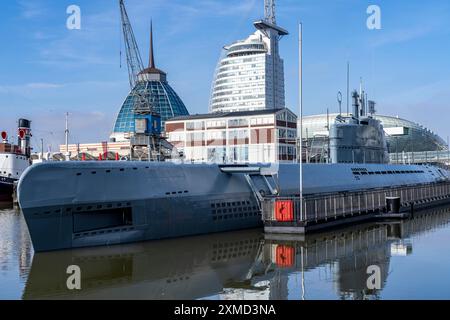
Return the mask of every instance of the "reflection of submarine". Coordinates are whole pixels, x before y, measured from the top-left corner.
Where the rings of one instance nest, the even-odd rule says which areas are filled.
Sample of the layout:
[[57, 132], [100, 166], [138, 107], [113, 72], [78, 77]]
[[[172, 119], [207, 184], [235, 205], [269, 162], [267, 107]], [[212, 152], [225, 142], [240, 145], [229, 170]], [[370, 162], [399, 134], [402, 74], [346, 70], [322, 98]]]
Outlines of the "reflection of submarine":
[[[259, 230], [248, 231], [190, 238], [129, 245], [36, 254], [33, 260], [32, 268], [23, 295], [23, 299], [196, 299], [206, 297], [220, 293], [226, 285], [246, 286], [246, 281], [260, 247], [262, 235]], [[66, 286], [68, 275], [65, 270], [72, 264], [81, 267], [81, 291], [69, 291]]]
[[[308, 235], [302, 241], [262, 240], [262, 233], [254, 230], [119, 246], [93, 248], [59, 252], [41, 253], [35, 255], [23, 297], [26, 299], [196, 299], [214, 296], [223, 299], [243, 298], [252, 299], [263, 297], [277, 300], [297, 298], [290, 295], [288, 284], [289, 276], [302, 270], [306, 272], [326, 266], [333, 270], [333, 280], [337, 285], [337, 297], [349, 299], [378, 298], [379, 291], [368, 290], [366, 286], [368, 265], [378, 265], [381, 270], [381, 284], [383, 289], [388, 278], [392, 244], [450, 223], [450, 208], [421, 213], [411, 220], [390, 224], [368, 224], [322, 233]], [[70, 265], [79, 265], [82, 271], [82, 291], [70, 292], [66, 287], [66, 268]]]

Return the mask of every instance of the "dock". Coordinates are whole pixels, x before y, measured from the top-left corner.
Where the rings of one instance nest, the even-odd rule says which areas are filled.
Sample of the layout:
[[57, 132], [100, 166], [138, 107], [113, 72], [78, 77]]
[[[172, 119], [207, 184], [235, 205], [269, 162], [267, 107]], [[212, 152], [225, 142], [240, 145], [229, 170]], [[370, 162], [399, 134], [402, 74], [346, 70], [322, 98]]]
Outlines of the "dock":
[[374, 189], [357, 192], [346, 192], [330, 194], [309, 195], [290, 197], [271, 196], [262, 198], [261, 205], [265, 234], [300, 235], [328, 228], [374, 220], [406, 219], [412, 216], [414, 212], [432, 207], [450, 203], [450, 182], [445, 182], [384, 189]]

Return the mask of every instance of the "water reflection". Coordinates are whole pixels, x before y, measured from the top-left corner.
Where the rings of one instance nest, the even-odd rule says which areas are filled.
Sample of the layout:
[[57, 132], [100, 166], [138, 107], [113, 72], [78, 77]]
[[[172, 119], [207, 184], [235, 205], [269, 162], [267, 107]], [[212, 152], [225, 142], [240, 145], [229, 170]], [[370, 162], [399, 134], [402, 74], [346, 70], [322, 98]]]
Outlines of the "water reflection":
[[[261, 244], [262, 233], [258, 230], [235, 233], [137, 244], [121, 246], [35, 254], [33, 264], [25, 290], [23, 298], [28, 299], [54, 298], [113, 299], [117, 298], [136, 299], [196, 299], [221, 291], [226, 283], [246, 287], [248, 275]], [[78, 265], [82, 271], [82, 290], [78, 292], [70, 292], [66, 287], [66, 268], [70, 265]]]
[[0, 299], [20, 298], [21, 288], [28, 278], [28, 274], [31, 267], [33, 252], [32, 246], [26, 224], [19, 210], [13, 208], [11, 203], [0, 203], [0, 293]]
[[27, 279], [28, 272], [31, 266], [33, 251], [31, 242], [26, 224], [20, 212], [17, 208], [12, 208], [10, 204], [4, 203], [0, 209], [0, 265], [2, 270], [10, 272], [17, 266], [20, 278], [23, 280]]
[[[379, 267], [381, 272], [381, 290], [383, 289], [388, 275], [390, 256], [390, 246], [388, 238], [388, 225], [365, 225], [353, 228], [309, 236], [302, 240], [282, 240], [280, 236], [275, 239], [268, 239], [265, 245], [267, 259], [267, 264], [271, 264], [275, 273], [279, 273], [278, 277], [287, 282], [287, 277], [294, 272], [306, 272], [310, 270], [325, 266], [334, 278], [337, 294], [342, 299], [357, 299], [378, 298], [378, 291], [367, 289], [367, 281], [368, 277], [367, 270], [369, 266], [375, 265]], [[289, 299], [286, 289], [285, 294], [277, 296], [280, 299]], [[303, 291], [307, 295], [308, 286]]]
[[[411, 238], [416, 238], [432, 230], [448, 227], [450, 220], [450, 208], [445, 208], [421, 213], [411, 220], [361, 225], [345, 229], [298, 238], [278, 236], [266, 236], [265, 247], [266, 264], [270, 266], [269, 270], [283, 283], [283, 288], [277, 292], [276, 298], [283, 299], [297, 299], [301, 296], [308, 296], [308, 287], [301, 278], [300, 293], [296, 297], [289, 293], [288, 281], [292, 274], [298, 273], [302, 276], [312, 270], [321, 269], [328, 271], [328, 278], [330, 274], [336, 290], [336, 298], [343, 299], [379, 299], [382, 292], [389, 280], [391, 257], [398, 256], [404, 257], [413, 254], [413, 245]], [[378, 289], [368, 288], [369, 266], [379, 266], [381, 283]], [[399, 291], [408, 291], [407, 285], [403, 284]]]
[[[23, 295], [24, 299], [227, 299], [287, 299], [316, 298], [349, 299], [379, 299], [389, 280], [392, 257], [407, 256], [413, 254], [413, 243], [410, 239], [447, 226], [450, 219], [450, 208], [424, 212], [412, 220], [388, 223], [369, 224], [298, 238], [264, 237], [260, 230], [256, 230], [129, 245], [35, 254]], [[82, 291], [69, 291], [66, 286], [66, 268], [70, 265], [79, 265], [82, 271]], [[381, 283], [379, 289], [368, 289], [368, 266], [379, 266]], [[313, 296], [310, 292], [324, 285], [326, 293]], [[313, 273], [319, 271], [326, 274], [314, 283]]]

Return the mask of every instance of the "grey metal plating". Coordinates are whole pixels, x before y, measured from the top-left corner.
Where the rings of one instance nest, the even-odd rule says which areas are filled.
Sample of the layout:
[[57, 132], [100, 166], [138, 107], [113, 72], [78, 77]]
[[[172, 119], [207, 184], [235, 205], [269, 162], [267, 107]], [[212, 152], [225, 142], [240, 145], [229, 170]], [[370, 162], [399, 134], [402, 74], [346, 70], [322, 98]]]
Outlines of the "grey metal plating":
[[[21, 178], [18, 188], [19, 201], [28, 226], [35, 250], [42, 251], [133, 242], [260, 227], [262, 223], [259, 207], [255, 195], [243, 174], [221, 172], [221, 166], [214, 164], [186, 164], [131, 162], [59, 162], [38, 164], [28, 168]], [[364, 190], [383, 187], [416, 185], [441, 181], [448, 179], [447, 173], [436, 167], [424, 166], [369, 164], [305, 164], [304, 169], [304, 194], [313, 194]], [[299, 194], [299, 164], [280, 164], [278, 174], [280, 195], [287, 196]], [[263, 167], [269, 165], [253, 165]]]

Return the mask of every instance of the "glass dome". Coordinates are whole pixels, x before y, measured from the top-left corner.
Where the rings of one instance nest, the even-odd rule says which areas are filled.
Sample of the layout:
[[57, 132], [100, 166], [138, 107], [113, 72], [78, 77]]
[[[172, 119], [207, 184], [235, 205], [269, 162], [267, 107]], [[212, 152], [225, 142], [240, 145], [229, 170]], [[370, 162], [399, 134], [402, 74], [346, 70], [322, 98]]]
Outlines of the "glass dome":
[[164, 81], [140, 81], [130, 93], [123, 104], [116, 121], [114, 129], [114, 133], [126, 133], [135, 131], [135, 115], [133, 109], [135, 105], [135, 102], [139, 95], [145, 95], [148, 100], [153, 107], [155, 112], [161, 116], [162, 128], [164, 128], [165, 121], [174, 117], [189, 115], [189, 114], [183, 102], [169, 84]]
[[161, 117], [161, 127], [164, 132], [165, 128], [165, 122], [170, 119], [176, 117], [190, 115], [183, 102], [173, 89], [167, 82], [167, 74], [160, 69], [156, 68], [153, 49], [153, 26], [151, 25], [150, 37], [149, 66], [137, 75], [137, 83], [125, 100], [117, 117], [111, 138], [122, 140], [126, 133], [135, 133], [135, 114], [134, 109], [139, 99], [145, 98], [153, 108], [153, 111]]

